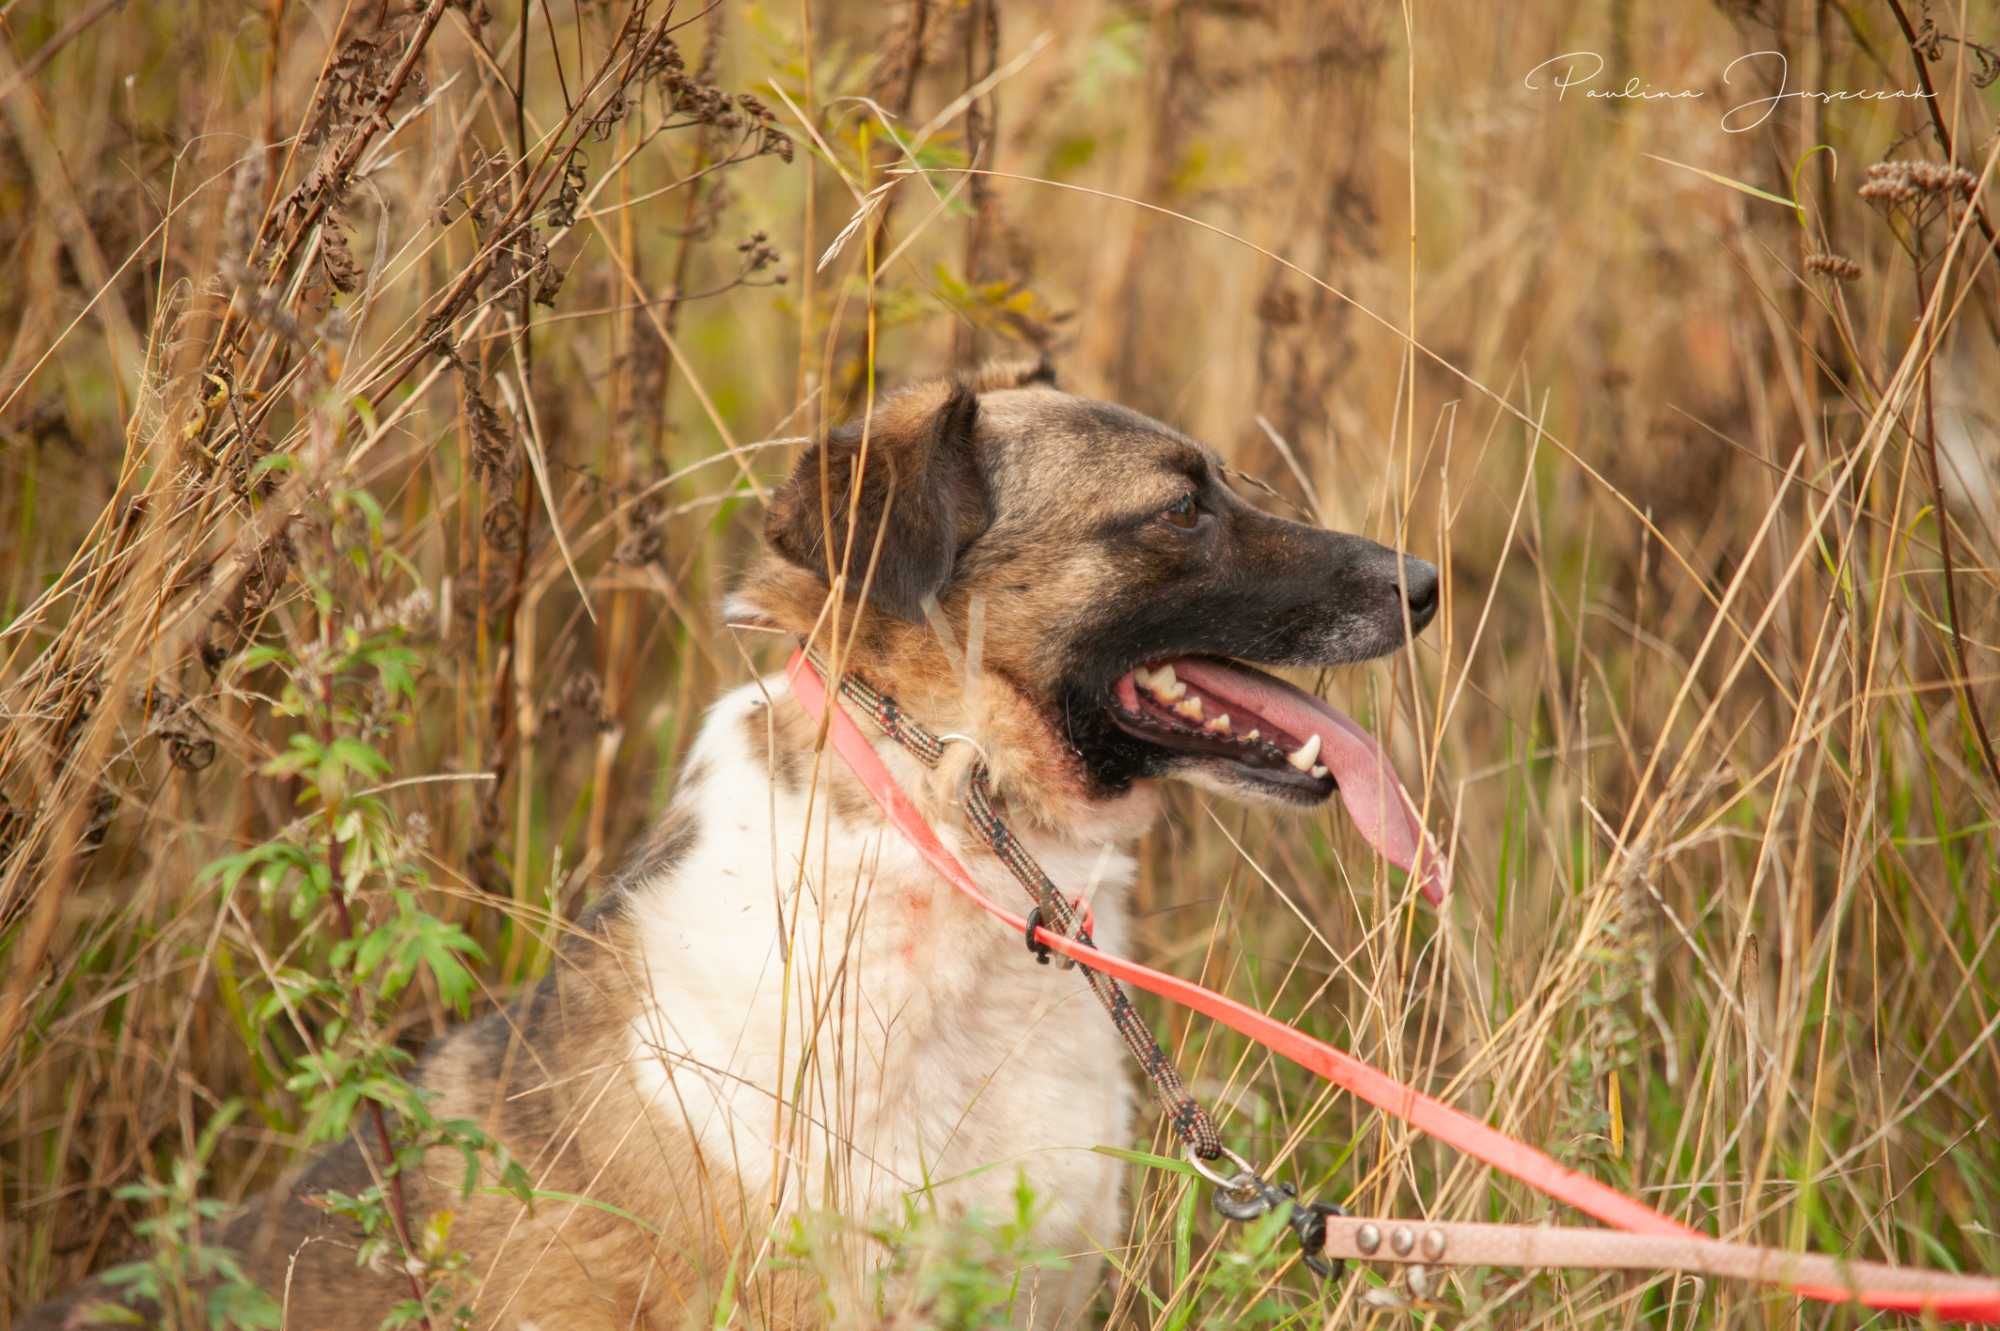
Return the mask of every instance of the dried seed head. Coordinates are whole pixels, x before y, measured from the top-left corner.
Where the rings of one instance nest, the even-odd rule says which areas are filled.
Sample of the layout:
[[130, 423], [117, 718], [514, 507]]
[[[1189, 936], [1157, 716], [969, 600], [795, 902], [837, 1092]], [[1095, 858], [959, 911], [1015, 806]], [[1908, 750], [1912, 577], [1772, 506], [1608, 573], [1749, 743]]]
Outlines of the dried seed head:
[[1920, 204], [1931, 197], [1956, 195], [1963, 200], [1970, 200], [1976, 192], [1977, 180], [1970, 172], [1950, 164], [1918, 160], [1904, 160], [1878, 163], [1867, 168], [1867, 179], [1858, 191], [1860, 197], [1881, 205], [1892, 207]]
[[172, 693], [161, 690], [154, 698], [154, 713], [148, 729], [150, 734], [162, 742], [173, 765], [183, 771], [198, 772], [213, 763], [217, 753], [217, 745], [209, 726], [187, 701]]
[[371, 635], [394, 631], [410, 635], [421, 634], [432, 627], [435, 613], [435, 600], [427, 587], [419, 586], [393, 604], [359, 618], [357, 626], [362, 633]]
[[[308, 144], [320, 144], [381, 116], [388, 109], [377, 102], [404, 52], [418, 15], [407, 8], [400, 12], [382, 12], [373, 28], [358, 32], [343, 44], [328, 67], [318, 97], [307, 118], [305, 136]], [[423, 96], [426, 82], [421, 65], [412, 68], [398, 92], [398, 101]]]
[[441, 335], [433, 340], [432, 348], [458, 371], [473, 439], [472, 458], [475, 471], [482, 481], [490, 485], [510, 480], [516, 472], [519, 460], [512, 431], [506, 419], [484, 394], [473, 367], [466, 362], [446, 337]]
[[655, 499], [647, 498], [631, 504], [623, 518], [624, 531], [612, 555], [613, 563], [629, 566], [644, 566], [662, 559], [666, 552], [666, 538], [660, 504]]
[[572, 674], [563, 686], [545, 703], [542, 713], [545, 722], [555, 723], [567, 730], [573, 728], [593, 730], [601, 733], [611, 728], [613, 722], [605, 707], [605, 691], [597, 673], [587, 669]]
[[1863, 270], [1857, 262], [1844, 256], [1831, 253], [1812, 253], [1805, 258], [1805, 266], [1808, 271], [1843, 282], [1857, 280], [1862, 274]]
[[567, 229], [575, 226], [583, 192], [588, 180], [588, 160], [581, 151], [576, 151], [565, 163], [563, 169], [563, 182], [554, 201], [549, 206], [546, 216], [547, 224], [553, 229]]
[[224, 211], [222, 251], [225, 265], [245, 273], [252, 267], [252, 250], [264, 207], [268, 173], [265, 148], [260, 142], [253, 145], [237, 169]]
[[737, 245], [736, 249], [743, 257], [744, 268], [742, 276], [746, 277], [760, 272], [778, 262], [781, 256], [776, 248], [769, 243], [767, 233], [760, 230], [752, 233], [750, 237]]
[[342, 294], [352, 293], [359, 284], [361, 274], [352, 254], [347, 237], [336, 211], [329, 209], [320, 239], [318, 261], [328, 284]]
[[1271, 286], [1260, 296], [1255, 311], [1259, 320], [1277, 327], [1289, 327], [1300, 323], [1303, 318], [1300, 300], [1296, 292], [1288, 288]]
[[489, 546], [499, 552], [511, 552], [519, 548], [522, 535], [522, 520], [510, 494], [503, 491], [495, 496], [488, 506], [482, 520], [482, 533]]

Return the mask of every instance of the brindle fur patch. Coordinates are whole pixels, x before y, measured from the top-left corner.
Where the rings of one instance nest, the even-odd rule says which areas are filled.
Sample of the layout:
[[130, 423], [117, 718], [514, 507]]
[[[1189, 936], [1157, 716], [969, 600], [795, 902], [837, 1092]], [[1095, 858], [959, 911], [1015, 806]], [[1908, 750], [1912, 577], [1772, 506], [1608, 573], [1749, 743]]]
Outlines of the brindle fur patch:
[[[683, 806], [670, 807], [660, 822], [645, 834], [614, 879], [619, 886], [638, 886], [671, 873], [695, 847], [701, 828]], [[698, 787], [707, 776], [700, 763], [694, 763], [680, 777], [684, 788]], [[613, 894], [606, 894], [590, 910], [600, 910], [613, 900]], [[592, 914], [587, 910], [584, 920], [589, 920]]]

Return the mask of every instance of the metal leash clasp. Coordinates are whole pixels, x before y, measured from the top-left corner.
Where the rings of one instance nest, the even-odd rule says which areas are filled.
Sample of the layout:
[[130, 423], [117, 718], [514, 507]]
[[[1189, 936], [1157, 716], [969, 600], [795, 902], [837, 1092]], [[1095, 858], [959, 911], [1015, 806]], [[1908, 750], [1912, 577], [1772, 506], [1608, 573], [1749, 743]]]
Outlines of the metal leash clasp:
[[1303, 1264], [1323, 1279], [1337, 1278], [1345, 1267], [1341, 1261], [1324, 1256], [1327, 1217], [1348, 1214], [1335, 1203], [1299, 1200], [1296, 1187], [1289, 1182], [1274, 1184], [1266, 1180], [1241, 1157], [1224, 1146], [1221, 1154], [1237, 1167], [1237, 1173], [1226, 1177], [1211, 1168], [1189, 1148], [1184, 1154], [1195, 1172], [1216, 1187], [1211, 1203], [1218, 1214], [1233, 1222], [1249, 1222], [1284, 1207], [1287, 1223], [1300, 1244]]

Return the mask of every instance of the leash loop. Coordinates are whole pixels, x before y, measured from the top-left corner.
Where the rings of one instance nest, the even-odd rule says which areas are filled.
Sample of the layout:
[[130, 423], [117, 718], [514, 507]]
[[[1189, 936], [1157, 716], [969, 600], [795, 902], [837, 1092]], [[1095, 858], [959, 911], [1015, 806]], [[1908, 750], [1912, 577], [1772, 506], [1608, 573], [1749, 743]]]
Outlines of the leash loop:
[[[1246, 1174], [1261, 1183], [1261, 1179], [1249, 1162], [1228, 1147], [1222, 1146], [1214, 1156], [1201, 1157], [1191, 1148], [1184, 1150], [1184, 1159], [1195, 1173], [1218, 1189], [1228, 1189], [1238, 1187], [1238, 1179]], [[1210, 1162], [1218, 1159], [1224, 1160], [1236, 1167], [1236, 1175], [1224, 1175], [1217, 1171]]]
[[[1036, 934], [1042, 927], [1042, 906], [1038, 904], [1031, 908], [1027, 917], [1025, 936], [1027, 950], [1040, 965], [1049, 965], [1052, 949], [1049, 944], [1038, 941]], [[1066, 966], [1075, 964], [1065, 959]]]
[[947, 747], [954, 743], [963, 743], [972, 749], [977, 756], [981, 765], [990, 768], [990, 759], [981, 745], [971, 736], [958, 732], [944, 732], [936, 736], [939, 745]]

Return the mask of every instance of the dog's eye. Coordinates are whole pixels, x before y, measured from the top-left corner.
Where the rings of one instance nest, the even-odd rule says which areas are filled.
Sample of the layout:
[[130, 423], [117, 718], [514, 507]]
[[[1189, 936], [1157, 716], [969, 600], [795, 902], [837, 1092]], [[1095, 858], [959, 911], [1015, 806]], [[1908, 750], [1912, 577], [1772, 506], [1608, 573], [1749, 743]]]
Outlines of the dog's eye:
[[1161, 518], [1168, 523], [1179, 528], [1190, 529], [1197, 525], [1200, 515], [1193, 496], [1188, 494], [1182, 496], [1160, 514]]

